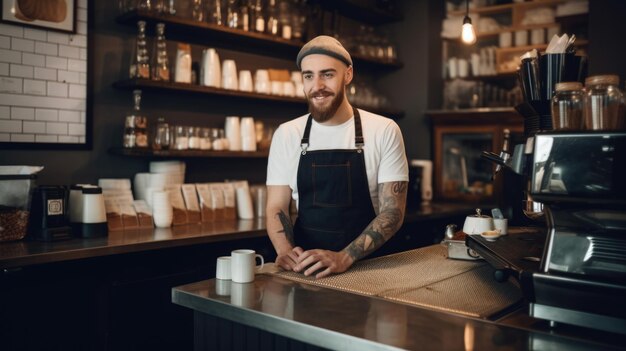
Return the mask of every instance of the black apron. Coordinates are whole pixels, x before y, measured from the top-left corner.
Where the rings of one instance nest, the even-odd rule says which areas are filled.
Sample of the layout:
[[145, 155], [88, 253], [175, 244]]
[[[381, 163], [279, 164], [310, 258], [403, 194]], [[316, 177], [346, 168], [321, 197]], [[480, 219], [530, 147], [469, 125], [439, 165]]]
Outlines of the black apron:
[[312, 121], [311, 115], [309, 115], [301, 144], [302, 151], [299, 162], [297, 180], [299, 199], [298, 217], [294, 227], [294, 243], [306, 250], [313, 249], [321, 249], [340, 251], [361, 234], [366, 227], [376, 217], [369, 190], [363, 150], [364, 142], [359, 111], [353, 107], [355, 130], [355, 149], [342, 149], [307, 151]]

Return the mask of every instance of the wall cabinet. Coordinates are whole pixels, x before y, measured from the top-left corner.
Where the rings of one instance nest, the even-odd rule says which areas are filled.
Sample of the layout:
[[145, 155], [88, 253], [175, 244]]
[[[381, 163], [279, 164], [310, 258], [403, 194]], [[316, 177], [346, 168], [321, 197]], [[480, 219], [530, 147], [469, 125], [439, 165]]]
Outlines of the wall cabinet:
[[483, 109], [448, 111], [429, 111], [425, 114], [431, 118], [433, 133], [434, 167], [434, 192], [436, 200], [450, 200], [482, 204], [497, 204], [501, 201], [505, 191], [501, 178], [492, 179], [494, 168], [492, 163], [480, 157], [482, 151], [490, 151], [499, 153], [502, 149], [506, 129], [510, 132], [509, 146], [514, 145], [523, 139], [523, 128], [522, 117], [512, 108], [492, 109]]

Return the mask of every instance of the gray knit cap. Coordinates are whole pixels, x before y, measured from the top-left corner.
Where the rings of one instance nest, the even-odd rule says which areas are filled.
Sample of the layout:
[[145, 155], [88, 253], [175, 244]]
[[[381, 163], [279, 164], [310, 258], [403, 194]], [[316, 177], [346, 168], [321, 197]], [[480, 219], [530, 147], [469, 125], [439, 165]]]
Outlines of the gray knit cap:
[[313, 54], [321, 54], [333, 57], [345, 63], [346, 65], [351, 66], [353, 63], [350, 55], [340, 42], [334, 38], [329, 36], [322, 35], [314, 38], [304, 45], [298, 53], [296, 62], [299, 69], [301, 68], [301, 62], [305, 56]]

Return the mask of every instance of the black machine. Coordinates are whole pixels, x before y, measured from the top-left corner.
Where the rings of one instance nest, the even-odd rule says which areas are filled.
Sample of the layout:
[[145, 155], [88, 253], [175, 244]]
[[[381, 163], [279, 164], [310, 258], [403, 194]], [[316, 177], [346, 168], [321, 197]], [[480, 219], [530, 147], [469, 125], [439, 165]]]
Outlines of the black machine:
[[564, 72], [545, 70], [532, 74], [530, 62], [523, 62], [520, 75], [525, 101], [515, 108], [524, 118], [525, 143], [516, 145], [512, 154], [505, 151], [499, 154], [483, 152], [483, 157], [499, 165], [498, 170], [503, 169], [520, 177], [524, 184], [522, 213], [547, 234], [535, 237], [536, 242], [526, 241], [529, 237], [521, 237], [515, 240], [508, 238], [492, 244], [482, 241], [476, 236], [468, 236], [467, 244], [497, 269], [496, 279], [506, 279], [509, 274], [518, 279], [524, 294], [529, 303], [529, 314], [536, 318], [547, 320], [552, 324], [563, 323], [622, 334], [626, 334], [626, 180], [626, 131], [560, 131], [552, 129], [549, 94], [538, 94], [552, 89], [543, 87], [565, 80], [565, 73], [571, 73], [567, 80], [582, 82], [586, 75], [586, 62], [572, 59], [570, 69], [565, 65]]
[[69, 226], [67, 210], [68, 206], [66, 188], [62, 186], [38, 186], [33, 193], [29, 223], [28, 236], [32, 239], [44, 241], [51, 241], [69, 239], [71, 238], [71, 230]]

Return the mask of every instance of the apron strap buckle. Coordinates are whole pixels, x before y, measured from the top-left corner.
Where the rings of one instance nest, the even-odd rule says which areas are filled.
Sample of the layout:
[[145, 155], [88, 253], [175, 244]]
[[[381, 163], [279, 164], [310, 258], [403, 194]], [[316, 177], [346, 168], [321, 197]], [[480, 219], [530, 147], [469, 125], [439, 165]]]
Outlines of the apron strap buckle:
[[305, 155], [307, 151], [309, 144], [307, 143], [302, 143], [301, 145], [302, 155]]

